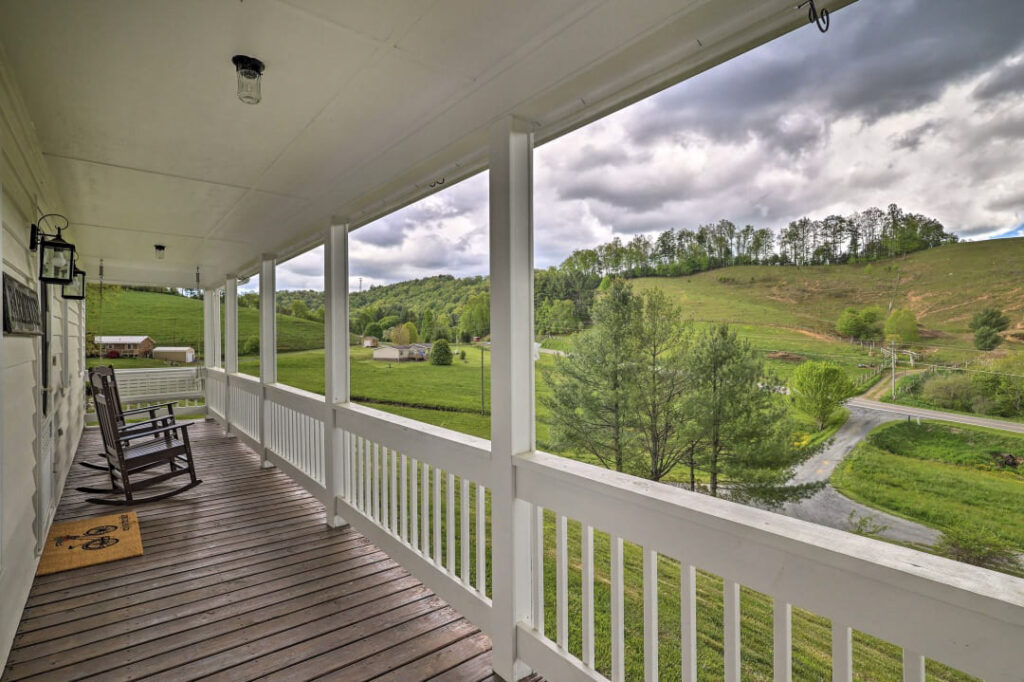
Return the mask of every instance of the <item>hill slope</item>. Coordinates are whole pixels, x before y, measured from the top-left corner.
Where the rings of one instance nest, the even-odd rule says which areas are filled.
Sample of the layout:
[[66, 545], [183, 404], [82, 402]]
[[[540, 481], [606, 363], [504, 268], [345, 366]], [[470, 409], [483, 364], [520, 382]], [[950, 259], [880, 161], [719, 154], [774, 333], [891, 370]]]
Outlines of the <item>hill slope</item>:
[[[102, 312], [96, 304], [87, 309], [87, 335], [149, 335], [160, 345], [189, 345], [199, 350], [203, 335], [203, 304], [201, 300], [144, 291], [124, 290], [104, 297]], [[321, 322], [277, 314], [277, 345], [279, 350], [286, 351], [324, 348], [324, 328]], [[239, 308], [239, 345], [243, 345], [247, 339], [259, 334], [259, 310], [251, 308]]]
[[967, 326], [971, 315], [982, 307], [993, 305], [1006, 311], [1016, 329], [1024, 329], [1024, 238], [947, 245], [893, 259], [867, 264], [795, 267], [789, 266], [735, 266], [684, 277], [634, 279], [636, 288], [658, 287], [671, 294], [695, 319], [774, 327], [787, 327], [825, 334], [834, 333], [835, 323], [843, 308], [873, 305], [911, 309], [924, 329], [954, 345], [970, 346], [970, 335]]

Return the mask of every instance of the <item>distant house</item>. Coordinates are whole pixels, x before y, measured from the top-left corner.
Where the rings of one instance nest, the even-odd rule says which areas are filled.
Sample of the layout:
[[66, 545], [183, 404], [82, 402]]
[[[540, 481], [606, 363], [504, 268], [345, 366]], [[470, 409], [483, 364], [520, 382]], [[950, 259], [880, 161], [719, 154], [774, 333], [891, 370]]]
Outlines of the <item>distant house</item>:
[[148, 336], [96, 336], [93, 343], [100, 349], [101, 355], [106, 356], [114, 352], [120, 357], [150, 357], [155, 346], [154, 340]]
[[373, 360], [393, 362], [416, 361], [423, 361], [428, 359], [432, 345], [428, 343], [417, 343], [406, 345], [386, 345], [378, 347], [373, 353]]
[[367, 348], [375, 348], [379, 346], [379, 339], [374, 336], [362, 336], [362, 347]]
[[195, 360], [195, 350], [191, 347], [175, 347], [166, 346], [162, 347], [155, 347], [152, 351], [152, 358], [159, 359], [187, 364], [192, 364]]

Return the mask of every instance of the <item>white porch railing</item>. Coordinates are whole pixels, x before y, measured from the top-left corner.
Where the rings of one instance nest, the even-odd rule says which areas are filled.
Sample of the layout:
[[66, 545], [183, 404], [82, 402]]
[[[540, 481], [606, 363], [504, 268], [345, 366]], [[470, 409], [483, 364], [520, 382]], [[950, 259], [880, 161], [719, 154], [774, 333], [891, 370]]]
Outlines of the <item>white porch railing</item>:
[[[683, 680], [696, 680], [696, 570], [721, 576], [724, 583], [724, 679], [740, 680], [740, 586], [766, 593], [774, 601], [774, 678], [787, 681], [792, 676], [792, 605], [832, 619], [833, 680], [852, 680], [852, 630], [858, 630], [903, 647], [903, 680], [923, 682], [925, 657], [987, 680], [1021, 680], [1019, 646], [1024, 640], [1024, 581], [922, 553], [538, 452], [515, 459], [516, 502], [530, 504], [530, 551], [513, 559], [532, 566], [533, 622], [520, 622], [515, 631], [517, 658], [550, 680], [604, 680], [595, 667], [594, 532], [610, 535], [611, 680], [625, 680], [626, 642], [623, 543], [642, 545], [645, 680], [658, 679], [657, 557], [668, 557], [680, 562], [681, 662]], [[228, 394], [226, 427], [242, 436], [367, 537], [488, 634], [496, 633], [491, 597], [503, 585], [491, 585], [490, 518], [512, 510], [491, 509], [492, 468], [489, 442], [351, 403], [327, 408], [324, 397], [211, 369], [206, 391], [211, 413], [223, 421], [221, 394]], [[544, 510], [555, 513], [555, 590], [544, 590]], [[582, 537], [581, 567], [570, 569], [566, 528], [578, 521]], [[569, 618], [569, 570], [581, 574], [581, 615]], [[544, 603], [554, 601], [557, 621], [553, 640], [544, 635]], [[582, 657], [570, 653], [569, 641], [582, 641]], [[334, 419], [324, 443], [323, 418], [331, 413]], [[579, 632], [570, 631], [570, 622], [579, 622]], [[261, 426], [260, 395], [265, 402]]]

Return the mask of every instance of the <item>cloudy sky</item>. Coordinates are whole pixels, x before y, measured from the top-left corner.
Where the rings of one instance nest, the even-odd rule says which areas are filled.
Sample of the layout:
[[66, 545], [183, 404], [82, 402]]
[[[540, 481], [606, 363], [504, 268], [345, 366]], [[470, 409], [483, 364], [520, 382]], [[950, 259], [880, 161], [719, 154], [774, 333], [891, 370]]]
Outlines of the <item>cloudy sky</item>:
[[[830, 31], [823, 35], [810, 25], [535, 150], [535, 257], [538, 268], [558, 264], [573, 250], [638, 233], [694, 226], [719, 219], [777, 229], [801, 215], [816, 217], [894, 203], [934, 217], [966, 240], [1024, 233], [1024, 1], [1015, 0], [862, 0], [834, 14]], [[445, 272], [459, 276], [487, 273], [487, 176], [481, 174], [352, 233], [352, 288], [403, 280]], [[322, 288], [322, 255], [318, 249], [279, 266], [278, 288]]]

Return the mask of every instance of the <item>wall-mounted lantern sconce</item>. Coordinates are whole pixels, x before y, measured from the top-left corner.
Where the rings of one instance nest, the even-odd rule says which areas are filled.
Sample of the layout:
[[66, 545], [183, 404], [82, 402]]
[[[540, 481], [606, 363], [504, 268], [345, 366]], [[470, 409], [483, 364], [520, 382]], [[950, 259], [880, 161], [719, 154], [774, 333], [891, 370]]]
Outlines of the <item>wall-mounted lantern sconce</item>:
[[261, 100], [261, 76], [265, 69], [264, 63], [258, 59], [243, 55], [236, 55], [231, 59], [237, 71], [237, 97], [246, 104], [258, 104]]
[[166, 248], [163, 244], [155, 244], [154, 246], [155, 252], [155, 256], [157, 260], [163, 260], [165, 256], [165, 252]]
[[72, 282], [62, 286], [62, 298], [72, 300], [82, 300], [86, 298], [86, 273], [76, 267], [74, 271]]
[[[38, 224], [31, 224], [30, 243], [30, 250], [34, 252], [38, 249], [40, 253], [39, 281], [50, 284], [71, 284], [74, 278], [76, 250], [74, 246], [64, 240], [61, 235], [62, 231], [68, 227], [68, 219], [60, 214], [46, 214], [39, 219]], [[54, 227], [55, 233], [46, 232], [42, 226], [46, 221], [52, 219], [58, 220], [58, 225]], [[59, 225], [59, 221], [63, 221], [63, 225]]]

